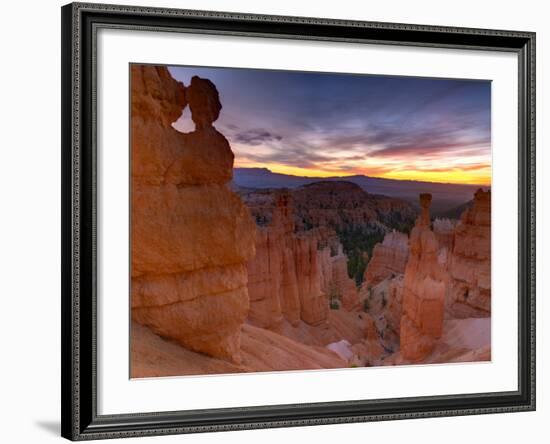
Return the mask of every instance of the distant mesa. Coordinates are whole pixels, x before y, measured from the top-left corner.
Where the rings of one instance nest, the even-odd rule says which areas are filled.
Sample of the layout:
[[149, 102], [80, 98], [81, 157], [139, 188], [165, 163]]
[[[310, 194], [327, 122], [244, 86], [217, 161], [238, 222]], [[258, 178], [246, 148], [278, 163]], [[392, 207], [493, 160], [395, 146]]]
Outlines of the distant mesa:
[[313, 182], [295, 188], [243, 189], [237, 191], [250, 209], [253, 216], [259, 224], [268, 224], [272, 217], [276, 197], [281, 190], [285, 190], [292, 198], [294, 210], [294, 222], [297, 230], [305, 230], [315, 227], [328, 227], [334, 230], [343, 230], [357, 228], [367, 228], [383, 232], [392, 230], [388, 226], [398, 220], [404, 224], [413, 223], [417, 213], [416, 209], [409, 203], [400, 199], [384, 196], [370, 194], [357, 184], [343, 180]]
[[236, 171], [241, 171], [246, 174], [248, 175], [252, 175], [256, 174], [258, 175], [269, 174], [273, 174], [272, 172], [269, 168], [261, 167], [254, 167], [250, 168], [235, 168]]
[[338, 192], [357, 192], [362, 191], [366, 193], [367, 191], [362, 189], [360, 186], [353, 182], [342, 179], [343, 180], [321, 180], [303, 185], [302, 187], [312, 190], [313, 189], [318, 190], [320, 193], [324, 190]]
[[[238, 188], [255, 189], [278, 188], [295, 188], [316, 182], [343, 181], [354, 183], [369, 193], [383, 195], [403, 199], [416, 206], [418, 205], [418, 195], [422, 193], [430, 193], [432, 197], [431, 212], [438, 217], [441, 212], [449, 211], [471, 200], [472, 196], [479, 187], [475, 185], [449, 184], [378, 178], [361, 175], [325, 177], [310, 177], [290, 175], [273, 172], [267, 168], [234, 168], [234, 177], [233, 182]], [[486, 190], [487, 186], [482, 188]]]

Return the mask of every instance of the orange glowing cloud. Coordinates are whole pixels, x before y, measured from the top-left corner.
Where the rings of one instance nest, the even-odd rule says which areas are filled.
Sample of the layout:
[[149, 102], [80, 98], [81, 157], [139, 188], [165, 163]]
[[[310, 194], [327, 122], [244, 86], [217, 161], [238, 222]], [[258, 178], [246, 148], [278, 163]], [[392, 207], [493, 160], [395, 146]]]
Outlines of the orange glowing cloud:
[[456, 158], [442, 159], [438, 162], [421, 162], [416, 159], [405, 158], [401, 159], [368, 159], [356, 162], [345, 160], [339, 161], [335, 159], [329, 162], [317, 163], [307, 166], [298, 166], [266, 161], [261, 162], [243, 157], [236, 157], [234, 166], [242, 168], [267, 168], [276, 173], [306, 177], [342, 177], [360, 175], [399, 180], [412, 180], [416, 181], [491, 186], [491, 165], [484, 159], [480, 159], [477, 163]]
[[[343, 177], [357, 175], [405, 180], [487, 185], [491, 183], [491, 81], [481, 80], [449, 79], [389, 76], [347, 75], [324, 73], [221, 68], [170, 67], [173, 76], [187, 85], [194, 74], [212, 80], [218, 89], [223, 108], [215, 126], [228, 140], [235, 155], [235, 166], [268, 168], [274, 172], [309, 177]], [[189, 111], [173, 125], [180, 130], [187, 128], [185, 121], [193, 128]]]

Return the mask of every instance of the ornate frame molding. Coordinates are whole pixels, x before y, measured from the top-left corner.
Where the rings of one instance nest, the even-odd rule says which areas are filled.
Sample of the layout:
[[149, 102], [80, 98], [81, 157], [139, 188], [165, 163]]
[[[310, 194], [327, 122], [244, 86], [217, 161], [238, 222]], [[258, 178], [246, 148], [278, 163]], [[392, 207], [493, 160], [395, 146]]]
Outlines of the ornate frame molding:
[[[72, 440], [80, 440], [326, 424], [525, 411], [535, 408], [535, 33], [526, 32], [295, 17], [78, 3], [62, 7], [62, 322], [62, 436]], [[519, 62], [519, 234], [519, 378], [518, 391], [465, 395], [306, 404], [99, 416], [97, 412], [96, 367], [96, 142], [95, 137], [96, 115], [96, 31], [100, 27], [136, 30], [207, 33], [275, 38], [306, 39], [515, 52]]]

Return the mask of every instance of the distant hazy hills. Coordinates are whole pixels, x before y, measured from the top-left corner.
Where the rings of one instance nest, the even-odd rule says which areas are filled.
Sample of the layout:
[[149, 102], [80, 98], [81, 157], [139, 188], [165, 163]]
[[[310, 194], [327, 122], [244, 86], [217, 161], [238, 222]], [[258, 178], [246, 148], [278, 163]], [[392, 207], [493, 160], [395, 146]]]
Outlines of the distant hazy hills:
[[288, 175], [273, 172], [266, 168], [235, 168], [233, 181], [238, 187], [258, 189], [267, 188], [295, 188], [308, 184], [321, 181], [348, 181], [356, 184], [369, 193], [389, 196], [404, 199], [415, 205], [418, 203], [418, 194], [423, 193], [431, 193], [433, 198], [432, 203], [432, 213], [436, 215], [447, 212], [467, 202], [471, 201], [476, 190], [481, 187], [474, 185], [463, 185], [377, 178], [360, 175], [341, 177], [319, 178]]

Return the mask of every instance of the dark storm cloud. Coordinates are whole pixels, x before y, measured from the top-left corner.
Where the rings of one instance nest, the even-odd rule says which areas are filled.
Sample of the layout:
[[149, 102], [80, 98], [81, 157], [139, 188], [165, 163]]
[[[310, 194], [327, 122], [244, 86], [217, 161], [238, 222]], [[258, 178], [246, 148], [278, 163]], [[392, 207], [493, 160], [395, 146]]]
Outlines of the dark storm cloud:
[[249, 130], [235, 133], [232, 137], [236, 142], [244, 144], [253, 145], [259, 145], [263, 143], [275, 141], [281, 141], [283, 137], [281, 135], [275, 134], [266, 130], [260, 129], [253, 129]]
[[[193, 75], [208, 78], [216, 84], [223, 107], [219, 120], [215, 124], [229, 140], [236, 155], [236, 162], [243, 158], [251, 162], [275, 164], [289, 167], [349, 170], [354, 162], [362, 167], [386, 171], [385, 159], [394, 163], [387, 168], [397, 169], [415, 162], [432, 162], [434, 170], [443, 170], [451, 164], [490, 163], [491, 103], [491, 82], [485, 81], [318, 73], [221, 68], [200, 68], [170, 67], [172, 74], [187, 85]], [[465, 157], [464, 162], [459, 162], [458, 157]]]
[[260, 162], [268, 163], [275, 162], [283, 164], [291, 164], [301, 168], [310, 168], [320, 163], [328, 162], [332, 160], [332, 158], [322, 153], [317, 153], [312, 150], [311, 152], [300, 147], [291, 147], [285, 147], [285, 150], [275, 150], [266, 152], [251, 150], [245, 150], [246, 158]]

